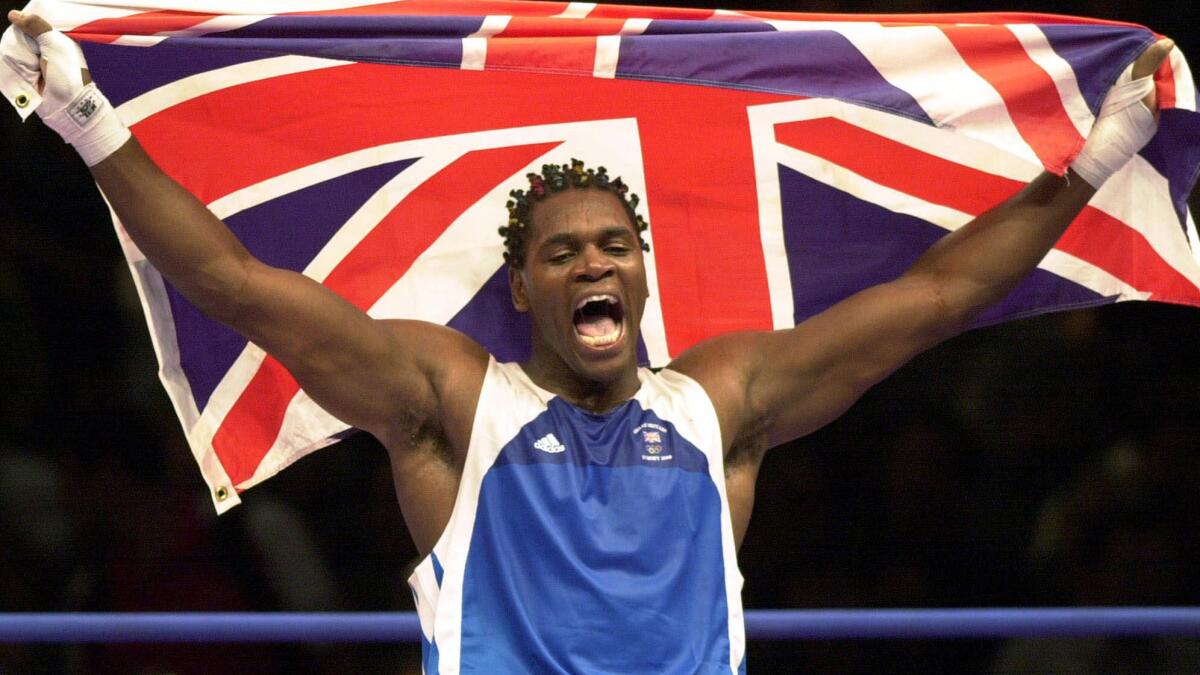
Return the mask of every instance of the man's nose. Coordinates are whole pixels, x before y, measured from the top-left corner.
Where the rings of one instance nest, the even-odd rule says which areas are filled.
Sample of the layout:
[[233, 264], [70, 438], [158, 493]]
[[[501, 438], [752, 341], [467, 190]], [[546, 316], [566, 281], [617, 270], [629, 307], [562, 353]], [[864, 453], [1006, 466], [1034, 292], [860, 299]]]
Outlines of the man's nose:
[[614, 265], [612, 261], [598, 246], [586, 246], [578, 258], [579, 266], [576, 271], [576, 276], [579, 280], [594, 281], [607, 277], [614, 273]]

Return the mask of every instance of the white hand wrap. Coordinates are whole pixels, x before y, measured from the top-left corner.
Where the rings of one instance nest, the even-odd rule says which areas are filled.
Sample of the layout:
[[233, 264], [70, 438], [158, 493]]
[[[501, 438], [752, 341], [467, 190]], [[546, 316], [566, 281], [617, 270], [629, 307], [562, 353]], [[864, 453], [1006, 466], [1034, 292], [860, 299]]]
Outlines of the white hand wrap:
[[1072, 165], [1072, 169], [1093, 187], [1098, 188], [1148, 143], [1158, 129], [1153, 113], [1140, 101], [1154, 89], [1153, 76], [1132, 80], [1132, 64], [1121, 75], [1108, 93], [1090, 133], [1082, 150]]
[[131, 136], [130, 132], [119, 119], [113, 107], [93, 83], [84, 85], [81, 70], [87, 66], [82, 53], [76, 44], [63, 33], [55, 30], [36, 37], [41, 56], [47, 61], [43, 102], [37, 111], [47, 126], [55, 130], [68, 143], [74, 146], [88, 166], [94, 166], [120, 148]]
[[38, 85], [41, 74], [39, 62], [39, 49], [36, 41], [14, 26], [9, 26], [0, 37], [0, 91], [11, 104], [23, 121], [32, 115], [42, 100], [38, 90]]

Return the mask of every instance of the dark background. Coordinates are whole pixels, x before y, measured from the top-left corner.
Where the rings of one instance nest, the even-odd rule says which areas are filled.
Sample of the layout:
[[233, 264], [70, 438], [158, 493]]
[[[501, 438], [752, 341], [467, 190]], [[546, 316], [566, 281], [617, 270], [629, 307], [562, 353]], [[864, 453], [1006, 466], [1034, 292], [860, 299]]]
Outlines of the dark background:
[[[918, 358], [872, 391], [844, 417], [816, 434], [770, 453], [761, 473], [756, 510], [741, 553], [746, 608], [1037, 605], [1199, 604], [1197, 516], [1200, 512], [1200, 406], [1196, 394], [1200, 310], [1144, 302], [1063, 313], [968, 333]], [[406, 578], [416, 558], [392, 493], [386, 454], [372, 439], [360, 436], [318, 453], [245, 495], [245, 504], [218, 520], [157, 375], [144, 319], [102, 202], [77, 156], [34, 118], [23, 126], [8, 109], [0, 111], [0, 535], [0, 611], [297, 610], [411, 610]], [[1115, 641], [847, 641], [750, 643], [752, 672], [1200, 672], [1198, 641], [1160, 639]], [[412, 645], [157, 645], [42, 647], [0, 644], [0, 673], [166, 672], [419, 672], [419, 651]], [[1200, 51], [1196, 9], [1189, 2], [1145, 4], [1129, 0], [1047, 3], [842, 0], [801, 4], [728, 2], [721, 7], [833, 12], [1052, 11], [1138, 22], [1171, 36], [1193, 59]]]

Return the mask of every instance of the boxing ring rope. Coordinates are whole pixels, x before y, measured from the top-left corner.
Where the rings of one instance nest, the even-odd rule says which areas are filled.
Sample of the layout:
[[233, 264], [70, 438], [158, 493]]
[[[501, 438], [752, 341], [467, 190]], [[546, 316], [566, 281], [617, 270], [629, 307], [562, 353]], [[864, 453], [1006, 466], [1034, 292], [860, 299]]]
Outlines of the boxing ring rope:
[[[899, 639], [963, 638], [990, 639], [1029, 637], [1141, 637], [1166, 635], [1200, 637], [1200, 607], [1106, 607], [1096, 608], [848, 609], [794, 610], [759, 610], [746, 612], [747, 637], [752, 640]], [[414, 613], [204, 613], [0, 613], [0, 643], [237, 642], [417, 642], [421, 633]]]

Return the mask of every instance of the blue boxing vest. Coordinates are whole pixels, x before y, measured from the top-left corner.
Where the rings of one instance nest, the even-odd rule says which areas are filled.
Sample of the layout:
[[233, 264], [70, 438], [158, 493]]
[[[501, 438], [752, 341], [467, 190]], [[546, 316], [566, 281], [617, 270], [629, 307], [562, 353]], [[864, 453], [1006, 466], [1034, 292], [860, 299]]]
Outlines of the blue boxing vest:
[[695, 381], [677, 372], [639, 370], [640, 389], [633, 398], [603, 415], [582, 410], [534, 384], [517, 364], [501, 364], [491, 359], [483, 384], [453, 513], [441, 537], [410, 578], [422, 630], [425, 673], [506, 673], [744, 673], [744, 630], [740, 593], [742, 588], [726, 495], [719, 425], [710, 399]]

